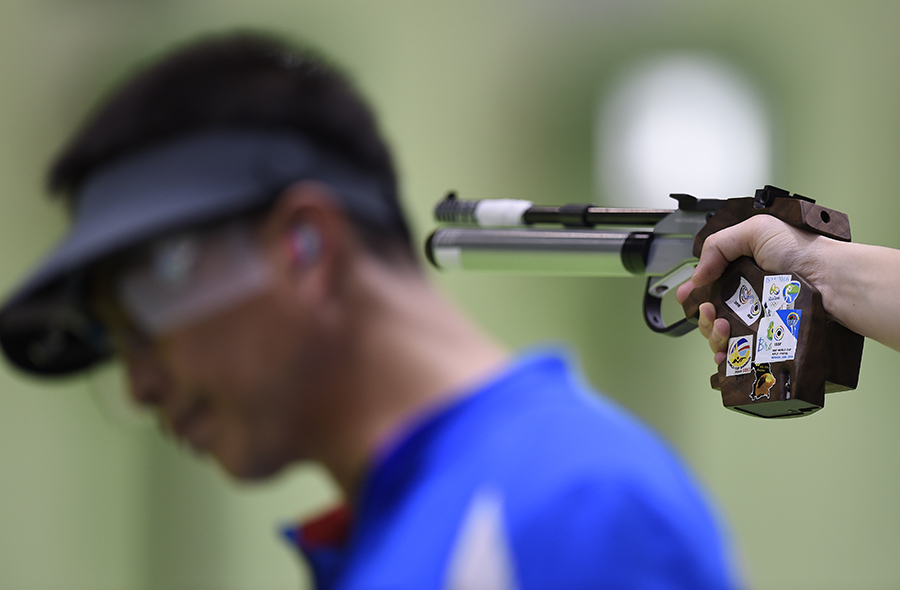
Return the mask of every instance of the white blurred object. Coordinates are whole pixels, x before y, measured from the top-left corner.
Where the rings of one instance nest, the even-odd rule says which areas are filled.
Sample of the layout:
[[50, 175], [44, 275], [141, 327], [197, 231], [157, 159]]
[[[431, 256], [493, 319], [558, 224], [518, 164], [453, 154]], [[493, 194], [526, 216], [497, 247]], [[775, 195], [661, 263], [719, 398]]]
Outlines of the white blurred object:
[[513, 559], [504, 521], [503, 499], [499, 492], [491, 489], [481, 489], [476, 492], [469, 506], [449, 561], [447, 577], [444, 586], [445, 590], [515, 590], [519, 587], [515, 577]]
[[726, 62], [703, 54], [674, 54], [648, 61], [630, 71], [599, 106], [595, 134], [597, 188], [607, 204], [615, 206], [675, 207], [669, 193], [688, 193], [701, 198], [720, 198], [751, 195], [754, 189], [771, 183], [771, 122], [765, 103], [753, 84]]

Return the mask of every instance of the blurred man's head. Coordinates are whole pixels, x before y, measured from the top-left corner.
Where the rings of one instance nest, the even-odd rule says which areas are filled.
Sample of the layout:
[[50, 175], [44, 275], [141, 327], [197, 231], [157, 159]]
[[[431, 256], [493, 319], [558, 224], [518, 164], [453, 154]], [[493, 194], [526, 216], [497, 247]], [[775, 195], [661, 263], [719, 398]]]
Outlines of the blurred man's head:
[[[371, 110], [344, 75], [309, 50], [298, 49], [273, 38], [248, 34], [210, 38], [177, 50], [137, 74], [102, 103], [64, 149], [52, 167], [49, 180], [51, 188], [66, 195], [77, 206], [79, 195], [94, 174], [111, 165], [149, 148], [212, 131], [257, 131], [262, 138], [269, 134], [292, 137], [304, 143], [298, 150], [311, 150], [320, 161], [294, 164], [296, 171], [286, 171], [285, 177], [321, 178], [325, 173], [337, 178], [348, 171], [370, 190], [345, 207], [370, 247], [377, 252], [410, 250], [409, 233], [397, 202], [397, 181], [390, 150], [382, 138]], [[273, 196], [283, 185], [264, 188]], [[229, 213], [230, 204], [223, 204], [221, 214]]]
[[41, 374], [69, 374], [92, 366], [115, 351], [125, 359], [135, 399], [158, 408], [165, 423], [196, 448], [211, 452], [227, 470], [238, 477], [259, 477], [275, 472], [292, 459], [315, 452], [315, 442], [343, 401], [341, 393], [352, 378], [340, 360], [353, 354], [353, 329], [367, 305], [352, 288], [360, 260], [390, 268], [408, 269], [416, 266], [409, 233], [398, 203], [394, 166], [370, 110], [343, 76], [315, 56], [261, 36], [216, 37], [181, 49], [142, 71], [107, 99], [67, 145], [51, 170], [50, 187], [64, 194], [74, 214], [71, 234], [0, 311], [0, 339], [9, 358], [25, 370]]

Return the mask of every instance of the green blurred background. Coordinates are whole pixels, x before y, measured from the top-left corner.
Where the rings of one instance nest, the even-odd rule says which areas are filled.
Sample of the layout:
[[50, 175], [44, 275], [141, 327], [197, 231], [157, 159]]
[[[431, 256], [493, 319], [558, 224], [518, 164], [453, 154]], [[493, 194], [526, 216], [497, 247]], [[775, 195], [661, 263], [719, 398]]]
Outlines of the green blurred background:
[[[0, 16], [0, 289], [4, 293], [64, 231], [64, 213], [43, 194], [44, 166], [94, 102], [136, 63], [199, 33], [250, 27], [283, 32], [317, 46], [351, 71], [378, 111], [401, 167], [406, 204], [421, 241], [431, 228], [430, 208], [450, 188], [467, 197], [522, 197], [546, 204], [608, 199], [594, 181], [598, 106], [631, 66], [649, 58], [684, 52], [714, 56], [738, 70], [762, 95], [771, 121], [773, 157], [768, 182], [803, 193], [850, 215], [856, 240], [899, 247], [900, 175], [900, 3], [889, 1], [668, 2], [660, 0], [458, 0], [454, 2], [285, 0], [3, 0]], [[575, 349], [592, 383], [644, 418], [675, 446], [717, 502], [735, 540], [748, 586], [761, 589], [900, 588], [900, 435], [895, 352], [869, 340], [857, 392], [830, 395], [824, 411], [799, 421], [761, 421], [726, 411], [708, 384], [712, 357], [698, 334], [674, 341], [648, 332], [640, 315], [641, 280], [459, 275], [435, 277], [478, 321], [514, 349], [548, 341], [566, 341]], [[48, 384], [23, 377], [4, 364], [0, 370], [0, 589], [279, 589], [306, 587], [306, 572], [278, 537], [278, 524], [322, 510], [336, 497], [330, 483], [314, 468], [300, 468], [266, 485], [237, 485], [149, 428], [124, 426], [96, 402], [84, 380]]]

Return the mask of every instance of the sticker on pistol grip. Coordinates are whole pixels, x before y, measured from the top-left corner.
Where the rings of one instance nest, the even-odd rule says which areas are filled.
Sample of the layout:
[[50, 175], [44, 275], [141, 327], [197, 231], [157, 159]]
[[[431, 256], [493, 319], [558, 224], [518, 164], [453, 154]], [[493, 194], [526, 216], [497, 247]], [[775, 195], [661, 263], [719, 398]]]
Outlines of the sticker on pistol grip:
[[726, 301], [726, 305], [736, 313], [747, 326], [751, 326], [761, 315], [761, 305], [760, 300], [752, 286], [744, 277], [741, 277], [739, 286], [732, 297]]
[[775, 377], [772, 373], [769, 363], [753, 363], [752, 368], [755, 376], [753, 388], [749, 396], [752, 401], [757, 401], [763, 398], [770, 399], [770, 392], [776, 381]]
[[[770, 275], [764, 277], [763, 288], [763, 305], [764, 317], [769, 317], [774, 316], [776, 311], [787, 308], [789, 304], [785, 298], [786, 286], [792, 282], [792, 275]], [[791, 305], [799, 292], [799, 283], [797, 283], [796, 293], [794, 293], [793, 286], [790, 290], [792, 294], [790, 298]]]
[[770, 357], [772, 361], [788, 361], [794, 359], [796, 352], [800, 322], [802, 314], [802, 310], [787, 309], [777, 310], [775, 318], [776, 324], [773, 336], [774, 339]]
[[798, 281], [790, 281], [782, 288], [782, 296], [786, 309], [793, 309], [793, 304], [800, 292], [801, 286]]
[[756, 339], [756, 345], [754, 357], [754, 363], [758, 364], [771, 362], [771, 358], [774, 342], [776, 323], [774, 319], [770, 317], [765, 317], [761, 319], [758, 329]]
[[764, 318], [760, 323], [757, 334], [757, 342], [754, 359], [755, 364], [793, 360], [795, 357], [800, 324], [803, 310], [785, 309], [775, 310], [772, 316]]
[[751, 365], [751, 361], [753, 353], [753, 335], [748, 335], [730, 338], [726, 359], [726, 377], [736, 376], [750, 373], [752, 369]]

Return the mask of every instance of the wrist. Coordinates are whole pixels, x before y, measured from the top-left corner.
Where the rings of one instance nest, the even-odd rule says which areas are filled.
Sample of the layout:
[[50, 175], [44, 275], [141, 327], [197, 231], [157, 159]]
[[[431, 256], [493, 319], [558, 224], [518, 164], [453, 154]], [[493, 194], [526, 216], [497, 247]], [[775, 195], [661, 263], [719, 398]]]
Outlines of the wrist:
[[821, 293], [824, 307], [827, 312], [843, 325], [856, 329], [857, 320], [854, 308], [858, 307], [867, 290], [866, 283], [870, 271], [864, 257], [859, 255], [858, 249], [867, 246], [846, 242], [841, 242], [821, 237], [821, 247], [818, 252], [819, 259], [817, 263], [821, 273], [819, 283], [814, 283]]
[[812, 259], [810, 263], [810, 276], [806, 278], [819, 290], [826, 311], [831, 315], [837, 317], [841, 308], [841, 303], [837, 300], [845, 295], [835, 281], [834, 270], [837, 260], [842, 255], [841, 248], [845, 243], [819, 236], [816, 240], [816, 246], [812, 251]]

